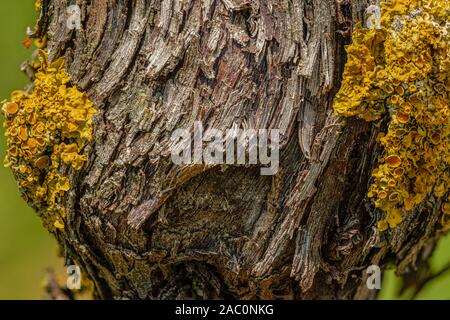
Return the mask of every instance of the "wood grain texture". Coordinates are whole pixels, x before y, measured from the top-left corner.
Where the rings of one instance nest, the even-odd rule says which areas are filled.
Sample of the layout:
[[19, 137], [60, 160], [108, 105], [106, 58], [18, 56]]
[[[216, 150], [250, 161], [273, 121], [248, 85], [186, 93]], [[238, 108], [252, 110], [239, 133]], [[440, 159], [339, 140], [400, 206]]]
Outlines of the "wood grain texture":
[[[365, 288], [366, 268], [372, 264], [397, 263], [400, 273], [412, 272], [419, 261], [426, 259], [437, 238], [438, 205], [431, 200], [410, 214], [401, 226], [382, 235], [374, 227], [378, 214], [366, 197], [371, 172], [381, 151], [374, 141], [382, 126], [351, 119], [345, 123], [332, 114], [332, 99], [338, 88], [345, 61], [344, 45], [351, 40], [340, 31], [362, 17], [366, 3], [361, 0], [91, 0], [78, 0], [82, 15], [82, 30], [69, 30], [66, 26], [66, 8], [73, 0], [44, 1], [38, 32], [48, 36], [48, 51], [51, 58], [65, 56], [67, 69], [76, 85], [88, 93], [96, 108], [94, 141], [84, 150], [90, 159], [81, 173], [70, 172], [72, 189], [64, 198], [67, 214], [66, 229], [56, 234], [68, 262], [75, 261], [95, 281], [97, 298], [169, 299], [192, 298], [362, 299], [373, 298], [376, 292]], [[170, 160], [171, 134], [177, 128], [192, 128], [195, 121], [203, 121], [203, 126], [225, 130], [231, 127], [281, 129], [280, 171], [275, 176], [260, 176], [258, 166], [175, 166]]]

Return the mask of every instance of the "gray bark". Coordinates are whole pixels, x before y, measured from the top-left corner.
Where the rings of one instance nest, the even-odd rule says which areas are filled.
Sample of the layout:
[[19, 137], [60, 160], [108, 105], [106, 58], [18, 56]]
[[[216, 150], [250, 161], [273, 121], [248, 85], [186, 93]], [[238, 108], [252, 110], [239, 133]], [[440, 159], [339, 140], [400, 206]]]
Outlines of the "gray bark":
[[[400, 275], [411, 272], [428, 257], [436, 242], [439, 205], [430, 201], [411, 213], [399, 227], [381, 234], [374, 227], [381, 215], [366, 197], [371, 172], [381, 151], [374, 139], [383, 127], [353, 119], [345, 121], [332, 114], [332, 99], [338, 89], [345, 61], [344, 45], [348, 44], [351, 25], [363, 16], [366, 1], [300, 0], [77, 0], [82, 12], [82, 30], [69, 30], [66, 25], [66, 9], [72, 1], [44, 1], [37, 35], [47, 34], [49, 58], [64, 56], [68, 72], [79, 89], [87, 92], [96, 109], [94, 139], [85, 151], [90, 159], [81, 172], [69, 171], [72, 187], [63, 200], [68, 214], [64, 230], [55, 234], [69, 263], [76, 262], [95, 283], [97, 298], [170, 299], [188, 298], [291, 299], [374, 299], [376, 292], [366, 288], [366, 268], [373, 263], [384, 267], [390, 262], [397, 264]], [[258, 166], [174, 166], [170, 158], [170, 134], [179, 127], [191, 128], [197, 119], [205, 126], [225, 130], [234, 124], [241, 128], [281, 129], [281, 160], [279, 174], [261, 177]]]

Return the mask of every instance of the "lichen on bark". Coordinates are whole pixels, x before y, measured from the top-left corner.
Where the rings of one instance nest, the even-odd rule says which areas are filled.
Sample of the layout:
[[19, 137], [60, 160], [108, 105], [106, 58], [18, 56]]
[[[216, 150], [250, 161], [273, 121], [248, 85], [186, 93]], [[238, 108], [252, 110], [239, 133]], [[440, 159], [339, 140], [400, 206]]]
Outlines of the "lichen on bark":
[[[450, 112], [449, 108], [450, 70], [448, 19], [450, 10], [449, 1], [431, 0], [420, 1], [412, 0], [390, 0], [381, 2], [381, 14], [378, 23], [373, 24], [373, 28], [364, 28], [358, 23], [353, 34], [353, 40], [347, 49], [348, 59], [345, 69], [343, 83], [335, 99], [334, 109], [337, 114], [345, 117], [354, 116], [370, 121], [378, 120], [385, 116], [389, 118], [387, 132], [379, 135], [378, 140], [384, 149], [377, 168], [372, 172], [373, 182], [368, 193], [369, 198], [374, 198], [375, 205], [386, 213], [386, 217], [378, 222], [378, 227], [382, 230], [396, 227], [411, 210], [431, 195], [445, 200], [450, 188]], [[448, 213], [447, 204], [442, 205], [443, 224], [445, 228]]]
[[46, 51], [38, 51], [39, 61], [35, 63], [36, 70], [34, 82], [30, 92], [22, 91], [14, 91], [11, 96], [11, 101], [3, 103], [2, 111], [5, 118], [4, 124], [8, 149], [4, 164], [12, 170], [24, 199], [40, 213], [48, 230], [52, 231], [56, 228], [64, 229], [65, 211], [61, 201], [65, 192], [69, 191], [70, 185], [69, 177], [60, 172], [61, 165], [66, 165], [76, 171], [80, 170], [88, 158], [82, 154], [84, 146], [92, 139], [92, 117], [94, 113], [93, 105], [86, 95], [70, 84], [70, 78], [64, 68], [64, 59], [60, 58], [48, 63]]
[[[98, 113], [93, 119], [95, 133], [84, 149], [87, 160], [81, 171], [61, 169], [71, 180], [71, 189], [63, 195], [62, 202], [66, 213], [64, 232], [54, 232], [68, 264], [78, 263], [94, 282], [96, 297], [141, 299], [208, 298], [350, 299], [372, 298], [377, 294], [365, 285], [367, 266], [374, 264], [383, 267], [393, 261], [402, 275], [411, 272], [429, 256], [441, 231], [438, 227], [442, 199], [432, 199], [417, 206], [398, 227], [381, 234], [374, 226], [380, 215], [367, 198], [370, 176], [382, 150], [375, 140], [384, 127], [350, 118], [344, 125], [332, 111], [333, 98], [340, 85], [345, 59], [344, 45], [349, 43], [347, 32], [356, 21], [363, 19], [366, 1], [326, 0], [295, 1], [229, 0], [225, 1], [173, 0], [131, 1], [103, 0], [79, 1], [82, 29], [67, 29], [65, 14], [71, 1], [42, 1], [40, 18], [34, 36], [47, 39], [49, 61], [62, 57], [72, 85], [88, 95]], [[280, 129], [280, 170], [275, 176], [260, 176], [257, 166], [230, 166], [174, 165], [170, 160], [171, 133], [178, 128], [191, 128], [196, 121], [202, 121], [205, 128]]]

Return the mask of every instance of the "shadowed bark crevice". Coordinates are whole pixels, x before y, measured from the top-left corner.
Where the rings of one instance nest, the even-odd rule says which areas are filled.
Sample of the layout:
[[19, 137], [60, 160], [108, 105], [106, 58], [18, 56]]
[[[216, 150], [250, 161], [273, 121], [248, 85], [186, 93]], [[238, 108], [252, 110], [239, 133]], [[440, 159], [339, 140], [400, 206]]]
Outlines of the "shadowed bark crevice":
[[[77, 1], [82, 11], [82, 30], [68, 30], [64, 19], [69, 1], [43, 1], [38, 34], [47, 34], [49, 58], [65, 56], [66, 67], [76, 85], [87, 92], [97, 111], [94, 121], [94, 139], [84, 150], [90, 159], [79, 175], [69, 170], [72, 188], [63, 199], [67, 213], [64, 231], [57, 231], [56, 236], [68, 260], [74, 260], [95, 283], [97, 298], [172, 299], [191, 298], [214, 299], [361, 299], [374, 298], [377, 292], [366, 288], [367, 266], [374, 264], [384, 266], [391, 261], [398, 265], [399, 274], [414, 268], [418, 260], [426, 260], [437, 238], [439, 204], [431, 200], [413, 211], [398, 228], [381, 234], [374, 226], [381, 215], [366, 198], [371, 173], [381, 152], [375, 138], [384, 126], [351, 119], [344, 122], [332, 113], [332, 100], [339, 87], [345, 61], [344, 46], [350, 42], [348, 31], [364, 11], [366, 2], [322, 0], [301, 1], [191, 0]], [[281, 129], [280, 171], [275, 176], [260, 176], [259, 166], [239, 166], [173, 165], [170, 156], [170, 135], [177, 128], [192, 128], [195, 121], [202, 121], [203, 126], [225, 130], [235, 126], [242, 128]]]

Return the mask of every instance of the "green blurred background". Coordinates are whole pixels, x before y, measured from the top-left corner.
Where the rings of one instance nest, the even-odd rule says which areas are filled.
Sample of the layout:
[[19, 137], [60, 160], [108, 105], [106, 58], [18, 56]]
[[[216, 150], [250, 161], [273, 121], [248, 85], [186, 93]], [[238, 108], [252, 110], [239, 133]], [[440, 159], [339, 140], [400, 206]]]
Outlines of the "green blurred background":
[[[21, 200], [15, 182], [9, 169], [4, 168], [0, 162], [0, 299], [40, 299], [44, 297], [44, 293], [42, 285], [47, 267], [60, 267], [62, 262], [57, 257], [56, 242], [44, 229], [35, 213]], [[0, 5], [0, 39], [2, 44], [0, 52], [0, 100], [8, 99], [11, 91], [22, 88], [29, 82], [20, 70], [20, 64], [29, 57], [35, 48], [25, 49], [24, 44], [26, 26], [33, 26], [37, 17], [33, 0], [1, 0]], [[417, 299], [450, 299], [450, 271], [426, 285]], [[384, 274], [380, 299], [404, 299], [409, 297], [407, 293], [401, 297], [396, 294], [401, 283], [392, 270]], [[450, 236], [441, 241], [431, 261], [433, 272], [438, 271], [450, 262]], [[3, 129], [0, 129], [0, 158], [3, 159], [5, 154], [5, 140], [3, 136]]]
[[[3, 161], [5, 154], [5, 140], [3, 136], [3, 128], [1, 128], [0, 137], [0, 272], [0, 299], [38, 299], [44, 297], [44, 291], [42, 285], [45, 275], [46, 268], [50, 266], [58, 266], [62, 263], [57, 259], [56, 242], [43, 227], [38, 217], [26, 204], [21, 198], [10, 170], [3, 167]], [[20, 64], [29, 57], [33, 49], [25, 49], [23, 43], [27, 26], [33, 26], [37, 16], [34, 10], [34, 0], [0, 0], [0, 39], [1, 43], [0, 58], [0, 100], [8, 99], [11, 91], [23, 88], [28, 81], [20, 70]]]

